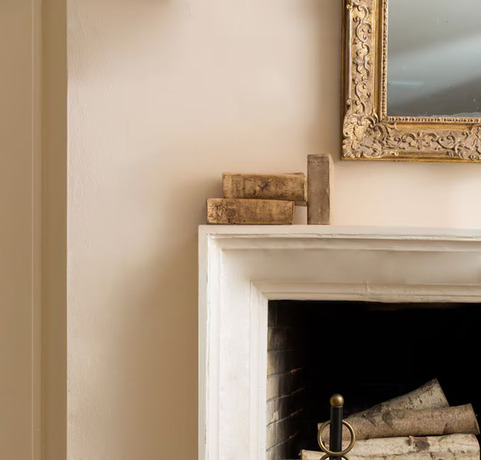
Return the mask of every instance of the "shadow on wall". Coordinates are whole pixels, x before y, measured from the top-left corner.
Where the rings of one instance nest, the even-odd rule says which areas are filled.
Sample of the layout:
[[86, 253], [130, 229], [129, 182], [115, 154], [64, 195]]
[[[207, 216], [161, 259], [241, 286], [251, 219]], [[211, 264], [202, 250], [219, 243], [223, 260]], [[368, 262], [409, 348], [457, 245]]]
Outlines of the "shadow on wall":
[[[82, 355], [70, 356], [71, 375], [70, 388], [70, 450], [93, 458], [158, 459], [163, 454], [184, 460], [196, 458], [197, 442], [197, 224], [203, 222], [205, 214], [203, 197], [219, 193], [220, 184], [216, 181], [177, 179], [170, 192], [176, 199], [158, 199], [158, 212], [153, 217], [151, 209], [135, 223], [119, 214], [116, 224], [107, 230], [121, 243], [113, 260], [108, 261], [110, 248], [101, 247], [88, 269], [91, 274], [85, 282], [91, 292], [79, 294], [70, 318], [73, 341], [70, 353], [74, 352], [80, 339]], [[136, 251], [135, 241], [130, 245], [126, 234], [135, 237], [136, 225], [145, 225], [145, 219], [157, 227], [157, 244], [153, 244], [148, 254]], [[137, 200], [145, 199], [146, 189], [131, 190]], [[163, 186], [158, 182], [158, 196], [162, 196]], [[70, 277], [78, 282], [79, 272]], [[91, 430], [100, 423], [103, 429]], [[82, 306], [84, 300], [95, 304]], [[96, 243], [93, 235], [89, 244]], [[83, 389], [78, 395], [77, 385]]]

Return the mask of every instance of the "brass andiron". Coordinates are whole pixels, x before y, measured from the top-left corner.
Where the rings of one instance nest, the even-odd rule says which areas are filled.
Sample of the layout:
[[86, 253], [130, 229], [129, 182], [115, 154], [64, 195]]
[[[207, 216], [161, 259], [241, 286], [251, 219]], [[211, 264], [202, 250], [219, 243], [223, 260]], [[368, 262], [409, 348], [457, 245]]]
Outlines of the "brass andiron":
[[[343, 419], [343, 411], [344, 399], [340, 394], [335, 394], [330, 399], [330, 415], [331, 415], [330, 419], [321, 425], [318, 432], [318, 442], [321, 449], [325, 454], [321, 459], [322, 460], [329, 458], [333, 460], [344, 458], [344, 459], [349, 460], [348, 454], [354, 446], [355, 442], [355, 433], [351, 425], [344, 420]], [[342, 450], [342, 434], [343, 426], [346, 426], [351, 435], [351, 440], [349, 446], [344, 450]], [[329, 445], [330, 449], [328, 449], [322, 439], [322, 435], [324, 431], [330, 424], [330, 441]]]

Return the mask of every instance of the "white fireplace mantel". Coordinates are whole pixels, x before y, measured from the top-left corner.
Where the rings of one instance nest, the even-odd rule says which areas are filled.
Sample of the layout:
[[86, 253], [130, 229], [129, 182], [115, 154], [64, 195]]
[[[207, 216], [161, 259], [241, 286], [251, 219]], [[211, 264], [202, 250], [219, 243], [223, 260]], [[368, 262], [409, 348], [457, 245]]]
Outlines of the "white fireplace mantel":
[[481, 302], [481, 230], [374, 227], [296, 226], [201, 226], [199, 230], [199, 460], [266, 460], [266, 381], [267, 357], [267, 308], [269, 300], [352, 300], [390, 302]]

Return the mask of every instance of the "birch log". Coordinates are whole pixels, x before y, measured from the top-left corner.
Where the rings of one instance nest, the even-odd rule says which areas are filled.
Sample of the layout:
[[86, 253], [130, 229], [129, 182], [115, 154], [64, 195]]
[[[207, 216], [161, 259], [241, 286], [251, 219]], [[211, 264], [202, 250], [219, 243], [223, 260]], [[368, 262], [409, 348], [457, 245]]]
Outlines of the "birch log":
[[425, 384], [409, 393], [376, 405], [365, 411], [355, 414], [355, 416], [361, 416], [368, 414], [382, 412], [389, 410], [410, 410], [434, 409], [438, 408], [449, 407], [449, 404], [440, 384], [437, 379], [433, 379]]
[[[441, 435], [457, 433], [474, 434], [479, 434], [479, 427], [471, 403], [467, 405], [435, 409], [413, 410], [389, 410], [350, 418], [349, 422], [356, 433], [356, 438], [360, 440], [364, 439], [406, 436], [418, 436]], [[350, 436], [348, 430], [343, 430], [343, 439], [348, 440]], [[327, 443], [328, 438], [324, 430], [323, 437]]]
[[[352, 415], [345, 420], [350, 423], [358, 418], [367, 419], [373, 415], [391, 410], [411, 410], [434, 409], [449, 407], [449, 404], [440, 384], [437, 379], [433, 379], [420, 387], [406, 394], [376, 405], [364, 411]], [[325, 432], [328, 440], [329, 428]]]
[[[356, 442], [354, 447], [348, 456], [351, 460], [385, 460], [389, 459], [404, 460], [479, 460], [480, 456], [480, 450], [478, 441], [474, 435], [466, 434], [453, 434], [453, 435], [429, 437], [400, 437], [380, 439], [373, 439]], [[323, 452], [316, 452], [303, 450], [301, 453], [301, 460], [319, 460], [323, 456]]]

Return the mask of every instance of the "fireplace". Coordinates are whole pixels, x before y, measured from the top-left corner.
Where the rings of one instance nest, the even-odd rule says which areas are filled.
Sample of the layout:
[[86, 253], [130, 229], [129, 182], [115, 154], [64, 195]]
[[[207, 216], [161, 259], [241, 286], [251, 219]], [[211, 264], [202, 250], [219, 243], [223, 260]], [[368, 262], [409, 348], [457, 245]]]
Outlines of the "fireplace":
[[[291, 455], [297, 448], [289, 428], [280, 429], [281, 434], [270, 432], [268, 427], [279, 414], [296, 416], [306, 394], [310, 411], [314, 410], [312, 401], [319, 405], [316, 412], [300, 421], [309, 426], [315, 418], [323, 417], [326, 401], [306, 393], [313, 382], [326, 382], [323, 375], [312, 376], [312, 370], [292, 372], [294, 382], [290, 392], [296, 397], [285, 407], [274, 407], [268, 392], [272, 390], [267, 374], [274, 369], [267, 350], [274, 343], [282, 343], [282, 337], [273, 338], [269, 331], [270, 305], [304, 312], [288, 324], [300, 323], [300, 328], [318, 325], [308, 336], [320, 338], [316, 352], [329, 351], [322, 338], [329, 330], [329, 321], [343, 320], [344, 328], [350, 315], [374, 316], [402, 314], [405, 322], [414, 317], [428, 324], [433, 315], [451, 314], [459, 320], [470, 314], [469, 327], [478, 322], [476, 305], [481, 299], [481, 235], [479, 231], [316, 226], [262, 227], [202, 226], [200, 230], [199, 267], [199, 460], [263, 460], [276, 458], [273, 447], [292, 442], [292, 450], [278, 455]], [[393, 376], [381, 383], [374, 375], [370, 381], [363, 378], [346, 387], [336, 382], [322, 390], [328, 395], [333, 391], [344, 391], [347, 402], [359, 408], [381, 393], [388, 395], [420, 383], [415, 378], [405, 381]], [[306, 355], [305, 350], [316, 348], [303, 342], [301, 337], [294, 345], [285, 365], [279, 356], [276, 362], [289, 372], [304, 368], [295, 360]], [[427, 369], [423, 378], [442, 377]], [[413, 365], [411, 356], [405, 356], [405, 362]], [[330, 314], [332, 319], [316, 316]], [[362, 398], [357, 394], [362, 388], [364, 392]], [[398, 351], [398, 361], [404, 357]]]
[[471, 403], [478, 414], [481, 409], [481, 396], [479, 392], [479, 381], [474, 373], [473, 351], [477, 349], [481, 310], [476, 304], [440, 303], [394, 303], [323, 301], [270, 301], [268, 309], [267, 425], [266, 460], [295, 460], [302, 449], [317, 451], [317, 423], [329, 419], [329, 396], [340, 391], [346, 398], [345, 411], [346, 416], [369, 408], [379, 403], [410, 392], [434, 378], [438, 379], [451, 405]]

